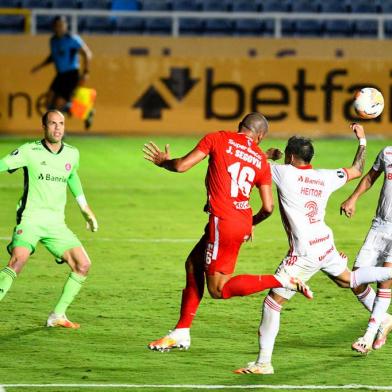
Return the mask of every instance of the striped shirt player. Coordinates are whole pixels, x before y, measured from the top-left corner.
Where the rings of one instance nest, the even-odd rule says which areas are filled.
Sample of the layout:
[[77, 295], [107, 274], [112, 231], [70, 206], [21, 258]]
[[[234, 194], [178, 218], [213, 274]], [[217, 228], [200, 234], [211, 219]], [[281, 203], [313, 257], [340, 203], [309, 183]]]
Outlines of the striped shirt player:
[[77, 149], [62, 141], [64, 133], [64, 117], [59, 111], [49, 111], [43, 116], [42, 121], [45, 134], [44, 139], [24, 144], [0, 160], [0, 172], [5, 171], [13, 172], [19, 169], [24, 171], [24, 190], [17, 209], [16, 225], [14, 229], [11, 242], [7, 248], [11, 256], [8, 266], [0, 272], [0, 300], [4, 297], [14, 280], [35, 250], [38, 242], [42, 243], [55, 258], [59, 262], [67, 262], [70, 266], [72, 271], [67, 281], [59, 301], [50, 315], [47, 322], [47, 326], [60, 326], [72, 328], [78, 328], [79, 324], [70, 322], [65, 316], [65, 312], [85, 280], [91, 262], [76, 235], [65, 224], [64, 215], [67, 187], [69, 187], [92, 231], [96, 231], [98, 227], [94, 215], [87, 203], [77, 171], [79, 167], [79, 153]]
[[[314, 169], [310, 163], [314, 153], [313, 145], [309, 139], [295, 136], [289, 139], [285, 151], [285, 165], [272, 165], [272, 176], [277, 188], [281, 217], [286, 230], [289, 243], [289, 251], [277, 269], [276, 276], [298, 276], [302, 281], [306, 282], [316, 273], [321, 270], [340, 286], [346, 288], [369, 282], [386, 280], [392, 278], [392, 269], [386, 268], [358, 269], [353, 273], [347, 268], [347, 257], [338, 251], [334, 243], [333, 232], [324, 221], [326, 208], [329, 197], [336, 190], [343, 186], [347, 181], [360, 177], [363, 171], [366, 141], [363, 127], [358, 124], [351, 124], [352, 128], [360, 142], [352, 167], [329, 170]], [[236, 371], [241, 374], [255, 373], [260, 374], [272, 374], [274, 370], [271, 362], [275, 339], [279, 331], [280, 315], [283, 304], [292, 297], [295, 293], [284, 288], [273, 288], [265, 299], [263, 309], [263, 317], [260, 325], [259, 336], [259, 344], [260, 350], [257, 360]]]
[[[355, 212], [356, 202], [361, 195], [371, 188], [378, 178], [383, 174], [384, 180], [379, 198], [375, 217], [373, 219], [370, 229], [354, 263], [354, 268], [381, 266], [392, 267], [392, 146], [388, 146], [380, 151], [371, 169], [363, 178], [353, 193], [342, 205], [342, 209], [348, 217], [352, 217]], [[376, 293], [370, 285], [361, 285], [353, 290], [358, 299], [371, 314], [369, 320], [367, 329], [363, 337], [359, 338], [353, 345], [353, 349], [366, 355], [371, 349], [379, 349], [385, 344], [388, 333], [392, 330], [392, 317], [387, 313], [391, 300], [391, 282], [380, 282]]]
[[[272, 212], [273, 204], [270, 167], [265, 155], [258, 146], [268, 129], [268, 123], [260, 113], [250, 113], [240, 123], [238, 132], [220, 131], [205, 136], [194, 149], [182, 158], [170, 159], [167, 145], [165, 152], [161, 152], [155, 144], [151, 143], [145, 146], [145, 158], [157, 165], [171, 171], [181, 172], [188, 170], [209, 155], [209, 161], [206, 179], [207, 203], [205, 210], [209, 213], [209, 220], [204, 234], [191, 252], [186, 262], [186, 286], [183, 292], [180, 317], [174, 330], [162, 338], [150, 343], [148, 347], [154, 350], [168, 350], [175, 347], [190, 348], [190, 327], [202, 297], [206, 278], [208, 291], [212, 297], [226, 299], [236, 296], [243, 296], [258, 292], [270, 287], [286, 287], [300, 291], [306, 296], [311, 297], [310, 290], [295, 278], [291, 281], [271, 275], [240, 275], [232, 277], [241, 244], [252, 236], [252, 227], [267, 218]], [[253, 217], [249, 201], [251, 191], [254, 186], [258, 188], [262, 204], [260, 211]]]

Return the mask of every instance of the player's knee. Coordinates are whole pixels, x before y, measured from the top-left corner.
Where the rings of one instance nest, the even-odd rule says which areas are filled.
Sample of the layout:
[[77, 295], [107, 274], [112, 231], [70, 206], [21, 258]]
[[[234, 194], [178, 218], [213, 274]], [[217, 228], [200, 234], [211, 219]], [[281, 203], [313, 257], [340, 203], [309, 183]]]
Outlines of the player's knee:
[[207, 285], [208, 290], [211, 297], [211, 298], [216, 299], [221, 299], [222, 297], [222, 291], [217, 287], [219, 286], [213, 285]]
[[91, 262], [88, 260], [83, 260], [83, 261], [75, 263], [75, 270], [74, 272], [78, 273], [80, 275], [86, 276], [87, 275], [89, 271], [91, 266]]

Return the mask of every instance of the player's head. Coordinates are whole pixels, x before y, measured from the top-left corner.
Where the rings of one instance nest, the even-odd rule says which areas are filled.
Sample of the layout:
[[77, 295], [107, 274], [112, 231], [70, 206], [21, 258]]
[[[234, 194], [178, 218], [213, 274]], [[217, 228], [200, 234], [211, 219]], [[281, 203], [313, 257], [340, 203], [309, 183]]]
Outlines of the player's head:
[[268, 131], [268, 122], [266, 118], [261, 114], [257, 112], [253, 112], [246, 115], [239, 124], [239, 132], [245, 132], [250, 133], [255, 142], [259, 144]]
[[67, 20], [65, 16], [57, 16], [53, 19], [52, 26], [53, 30], [56, 36], [62, 36], [67, 33], [68, 29], [68, 25]]
[[299, 160], [307, 164], [311, 162], [314, 154], [314, 150], [311, 139], [303, 137], [297, 136], [292, 136], [288, 141], [285, 150], [285, 163], [289, 164], [293, 163], [293, 160]]
[[42, 117], [42, 126], [44, 130], [45, 139], [51, 143], [59, 143], [63, 139], [64, 133], [64, 115], [60, 111], [56, 110], [48, 110]]

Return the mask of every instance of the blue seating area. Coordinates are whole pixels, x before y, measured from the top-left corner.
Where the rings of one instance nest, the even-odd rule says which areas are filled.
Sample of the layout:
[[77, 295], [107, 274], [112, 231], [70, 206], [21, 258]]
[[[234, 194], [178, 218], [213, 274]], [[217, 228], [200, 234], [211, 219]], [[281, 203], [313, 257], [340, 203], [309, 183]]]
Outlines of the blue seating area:
[[[282, 19], [282, 37], [377, 37], [377, 20], [352, 20], [349, 14], [392, 14], [392, 0], [0, 0], [0, 8], [23, 8], [32, 9], [37, 8], [58, 9], [60, 14], [64, 9], [83, 10], [131, 11], [137, 13], [138, 11], [197, 12], [203, 16], [203, 12], [226, 12], [231, 15], [242, 12], [262, 15], [267, 12], [278, 12], [316, 14], [331, 13], [348, 14], [346, 19], [321, 20], [300, 18], [296, 19]], [[180, 35], [254, 36], [272, 36], [274, 32], [274, 21], [270, 19], [246, 19], [239, 16], [238, 19], [204, 18], [197, 19], [187, 18], [180, 19], [179, 23]], [[83, 16], [78, 17], [78, 29], [81, 33], [104, 34], [149, 34], [170, 35], [172, 30], [171, 19], [159, 17], [149, 18], [143, 17], [137, 18], [114, 16]], [[9, 32], [23, 32], [24, 26], [20, 15], [0, 15], [0, 33]], [[51, 18], [47, 16], [38, 16], [37, 21], [37, 33], [45, 33], [51, 30]], [[387, 37], [392, 37], [392, 20], [385, 22], [385, 33]]]

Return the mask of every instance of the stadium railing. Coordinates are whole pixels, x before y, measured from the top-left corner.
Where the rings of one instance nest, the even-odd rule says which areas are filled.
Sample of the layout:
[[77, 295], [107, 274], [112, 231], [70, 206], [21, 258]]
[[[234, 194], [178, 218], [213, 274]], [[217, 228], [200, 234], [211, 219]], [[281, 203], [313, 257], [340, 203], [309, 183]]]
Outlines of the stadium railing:
[[72, 33], [78, 34], [79, 18], [88, 17], [108, 17], [112, 18], [121, 17], [140, 19], [155, 19], [159, 18], [163, 19], [170, 20], [171, 26], [170, 32], [173, 37], [177, 37], [181, 35], [180, 26], [180, 20], [184, 19], [189, 20], [225, 20], [229, 21], [242, 20], [273, 21], [273, 29], [272, 36], [275, 38], [281, 38], [283, 34], [283, 30], [282, 25], [284, 21], [289, 21], [294, 22], [300, 20], [319, 21], [323, 22], [332, 20], [345, 22], [349, 20], [353, 22], [358, 21], [368, 21], [377, 22], [377, 35], [373, 38], [385, 39], [386, 35], [385, 28], [385, 22], [392, 21], [392, 14], [356, 13], [309, 13], [287, 12], [237, 12], [179, 11], [122, 11], [82, 9], [75, 10], [71, 9], [33, 9], [29, 10], [23, 9], [0, 9], [0, 14], [23, 14], [26, 18], [26, 29], [33, 35], [37, 34], [37, 18], [41, 16], [55, 16], [60, 14], [70, 18], [70, 27]]

